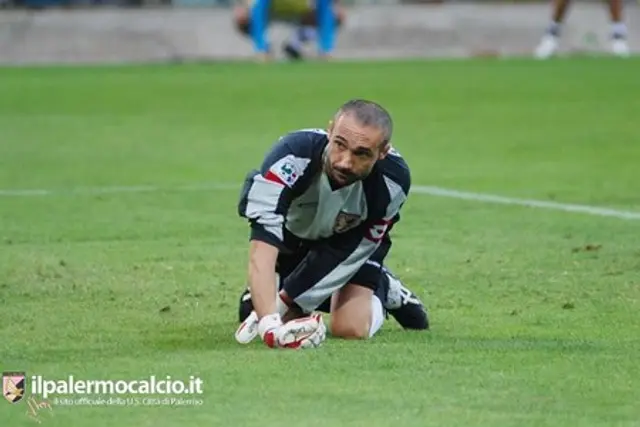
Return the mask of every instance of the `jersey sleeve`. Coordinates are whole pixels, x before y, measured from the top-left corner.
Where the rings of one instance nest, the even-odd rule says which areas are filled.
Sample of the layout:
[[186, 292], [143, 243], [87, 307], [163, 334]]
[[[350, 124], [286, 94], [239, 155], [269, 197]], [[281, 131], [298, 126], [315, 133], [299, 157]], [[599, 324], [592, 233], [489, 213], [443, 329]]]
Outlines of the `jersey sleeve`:
[[399, 219], [399, 212], [407, 199], [410, 185], [410, 178], [407, 170], [405, 176], [401, 177], [400, 181], [384, 176], [382, 180], [388, 191], [388, 201], [386, 209], [382, 210], [358, 227], [344, 234], [337, 234], [310, 251], [298, 268], [284, 280], [283, 286], [290, 298], [306, 312], [311, 312], [338, 289], [345, 285], [374, 253], [390, 229]]
[[251, 225], [251, 240], [260, 240], [284, 250], [284, 227], [286, 216], [292, 200], [309, 186], [313, 173], [313, 154], [312, 139], [307, 133], [293, 133], [283, 137], [276, 143], [265, 157], [260, 169], [252, 171], [246, 178], [241, 195], [238, 210], [239, 215], [247, 219]]

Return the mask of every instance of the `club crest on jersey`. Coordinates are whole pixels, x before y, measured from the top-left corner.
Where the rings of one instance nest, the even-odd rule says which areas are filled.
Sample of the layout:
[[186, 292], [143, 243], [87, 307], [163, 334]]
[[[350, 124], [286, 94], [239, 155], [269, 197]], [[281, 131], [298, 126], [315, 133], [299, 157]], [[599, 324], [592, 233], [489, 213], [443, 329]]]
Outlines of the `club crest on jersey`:
[[274, 163], [265, 175], [265, 179], [290, 187], [292, 187], [304, 172], [304, 171], [311, 160], [292, 156], [294, 155], [289, 155]]
[[334, 225], [334, 233], [342, 233], [351, 229], [357, 226], [361, 221], [360, 215], [356, 214], [352, 214], [341, 211], [337, 216]]
[[24, 395], [26, 387], [26, 376], [24, 372], [3, 372], [2, 382], [3, 386], [3, 396], [11, 403], [16, 403], [22, 399]]
[[379, 220], [373, 224], [366, 234], [366, 238], [375, 243], [380, 242], [384, 237], [388, 229], [390, 222], [385, 220]]

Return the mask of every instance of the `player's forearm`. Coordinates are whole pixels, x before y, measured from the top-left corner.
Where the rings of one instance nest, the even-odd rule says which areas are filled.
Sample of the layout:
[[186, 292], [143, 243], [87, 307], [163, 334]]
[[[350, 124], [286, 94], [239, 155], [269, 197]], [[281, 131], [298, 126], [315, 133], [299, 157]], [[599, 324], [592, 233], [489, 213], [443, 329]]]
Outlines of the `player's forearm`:
[[277, 249], [263, 242], [252, 242], [248, 274], [249, 284], [254, 309], [259, 318], [276, 312], [276, 294], [277, 290], [276, 285], [275, 261], [277, 256]]

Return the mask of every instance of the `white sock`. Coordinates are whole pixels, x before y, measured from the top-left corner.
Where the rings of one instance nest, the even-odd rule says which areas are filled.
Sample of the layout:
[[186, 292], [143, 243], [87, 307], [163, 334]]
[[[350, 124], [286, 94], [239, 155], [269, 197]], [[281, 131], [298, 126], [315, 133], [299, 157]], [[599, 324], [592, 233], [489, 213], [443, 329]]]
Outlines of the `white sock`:
[[317, 33], [316, 28], [312, 26], [305, 26], [299, 29], [299, 36], [301, 41], [306, 43], [314, 41], [316, 37]]
[[613, 37], [622, 38], [626, 38], [627, 34], [627, 30], [626, 25], [622, 22], [613, 22], [612, 25], [611, 32], [612, 30], [612, 35]]
[[276, 298], [276, 309], [280, 316], [284, 316], [288, 311], [289, 310], [289, 306], [284, 302], [280, 296], [279, 294]]
[[373, 294], [371, 302], [371, 324], [369, 332], [369, 337], [371, 337], [382, 327], [384, 320], [384, 312], [383, 308], [382, 303], [379, 298]]
[[304, 44], [310, 42], [314, 40], [316, 36], [316, 29], [311, 26], [302, 26], [294, 29], [291, 36], [289, 40], [289, 45], [297, 49], [301, 49]]
[[547, 34], [551, 35], [555, 37], [559, 37], [561, 30], [562, 26], [561, 22], [552, 21], [549, 25], [547, 29]]
[[284, 302], [280, 296], [280, 277], [278, 273], [276, 273], [276, 293], [275, 297], [276, 303], [276, 311], [281, 315], [279, 316], [284, 316], [288, 310], [289, 309], [288, 305]]

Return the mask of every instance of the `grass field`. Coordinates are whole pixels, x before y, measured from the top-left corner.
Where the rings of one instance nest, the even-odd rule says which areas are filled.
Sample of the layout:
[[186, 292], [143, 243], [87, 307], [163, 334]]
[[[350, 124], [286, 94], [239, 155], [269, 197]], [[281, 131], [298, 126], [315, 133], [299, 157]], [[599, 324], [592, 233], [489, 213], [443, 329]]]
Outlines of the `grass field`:
[[[576, 59], [541, 63], [525, 61], [480, 61], [274, 65], [202, 65], [98, 68], [0, 69], [0, 369], [59, 379], [138, 379], [153, 375], [185, 379], [194, 374], [204, 380], [203, 404], [195, 407], [74, 407], [54, 405], [52, 412], [39, 411], [41, 426], [234, 426], [251, 427], [288, 426], [493, 426], [640, 426], [640, 220], [480, 202], [415, 193], [411, 195], [401, 223], [394, 230], [395, 245], [388, 263], [429, 306], [433, 329], [428, 333], [403, 332], [391, 318], [373, 340], [364, 342], [329, 341], [316, 352], [270, 351], [258, 342], [243, 348], [234, 342], [237, 297], [244, 285], [248, 227], [235, 213], [240, 181], [281, 134], [297, 128], [323, 127], [339, 104], [351, 97], [370, 97], [388, 106], [396, 120], [395, 145], [412, 166], [413, 183], [479, 193], [581, 204], [640, 212], [640, 60]], [[36, 425], [26, 414], [28, 399], [14, 404], [0, 403], [0, 426]]]

